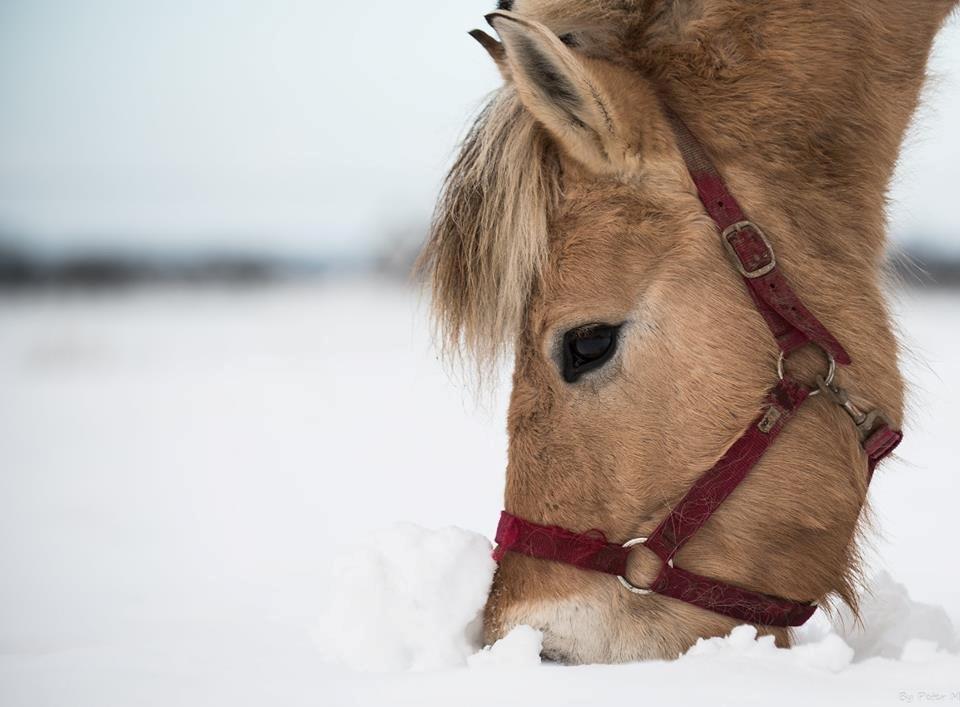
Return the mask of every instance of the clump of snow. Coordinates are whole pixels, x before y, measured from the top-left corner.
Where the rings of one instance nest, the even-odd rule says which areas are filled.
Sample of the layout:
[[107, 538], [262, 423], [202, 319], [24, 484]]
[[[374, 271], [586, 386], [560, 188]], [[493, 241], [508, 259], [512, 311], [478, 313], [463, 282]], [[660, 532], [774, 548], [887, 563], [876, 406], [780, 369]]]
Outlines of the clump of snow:
[[489, 541], [481, 535], [453, 527], [433, 531], [410, 524], [398, 524], [373, 535], [368, 542], [347, 551], [334, 563], [330, 594], [324, 598], [318, 640], [324, 658], [357, 670], [380, 671], [437, 669], [464, 665], [468, 657], [481, 648], [480, 615], [488, 594], [495, 566]]
[[[429, 670], [469, 665], [473, 667], [516, 667], [539, 665], [543, 633], [527, 626], [519, 626], [498, 642], [481, 650], [480, 617], [495, 567], [486, 537], [454, 527], [434, 531], [410, 524], [399, 524], [374, 534], [368, 541], [345, 552], [335, 564], [328, 597], [324, 598], [319, 641], [324, 659], [358, 670], [375, 671]], [[848, 609], [842, 609], [831, 619], [819, 611], [808, 624], [796, 632], [796, 645], [790, 652], [776, 647], [772, 636], [759, 636], [753, 626], [736, 627], [728, 637], [699, 640], [683, 658], [688, 659], [711, 655], [749, 657], [838, 673], [854, 662], [877, 657], [925, 663], [943, 651], [956, 651], [960, 642], [945, 609], [913, 601], [905, 588], [884, 571], [875, 577], [861, 601], [862, 624], [855, 621]]]
[[765, 654], [776, 650], [773, 636], [766, 636], [758, 637], [756, 629], [751, 626], [736, 626], [728, 636], [704, 639], [699, 639], [695, 645], [688, 650], [685, 657], [714, 655], [722, 652], [752, 654]]
[[[481, 615], [495, 568], [489, 541], [479, 534], [452, 527], [432, 531], [412, 524], [399, 524], [373, 534], [367, 541], [344, 552], [334, 564], [328, 596], [321, 598], [322, 613], [318, 641], [323, 659], [362, 671], [422, 671], [464, 666], [483, 668], [539, 666], [543, 632], [520, 625], [498, 642], [481, 650]], [[882, 572], [870, 583], [861, 603], [862, 625], [844, 608], [831, 617], [821, 612], [795, 633], [796, 643], [791, 651], [775, 647], [773, 636], [759, 636], [751, 626], [736, 627], [729, 636], [700, 640], [680, 660], [697, 660], [709, 655], [722, 661], [742, 658], [837, 673], [868, 658], [891, 658], [916, 663], [928, 663], [942, 653], [956, 651], [960, 642], [945, 609], [913, 601], [904, 587]]]
[[512, 629], [507, 635], [495, 642], [492, 646], [488, 646], [468, 658], [467, 663], [472, 668], [497, 667], [514, 667], [521, 668], [537, 666], [541, 664], [540, 652], [542, 648], [543, 632], [526, 625], [521, 625]]
[[874, 657], [899, 658], [905, 655], [906, 648], [911, 642], [918, 641], [927, 643], [938, 649], [953, 652], [960, 651], [960, 639], [947, 612], [941, 607], [923, 603], [912, 600], [905, 586], [897, 582], [886, 572], [880, 572], [869, 584], [861, 600], [860, 610], [862, 625], [858, 625], [849, 610], [844, 607], [838, 614], [836, 622], [838, 631], [854, 650], [856, 661]]
[[701, 639], [680, 659], [684, 660], [701, 656], [716, 656], [723, 659], [746, 657], [754, 660], [769, 661], [838, 673], [850, 664], [854, 655], [853, 649], [845, 643], [843, 639], [834, 633], [828, 632], [815, 641], [811, 641], [788, 650], [776, 647], [773, 635], [758, 636], [757, 630], [754, 626], [743, 625], [733, 629], [728, 637]]
[[795, 646], [792, 651], [797, 663], [812, 668], [833, 672], [838, 672], [849, 666], [854, 657], [854, 650], [838, 635], [831, 633], [823, 637], [819, 642], [800, 645]]
[[957, 652], [960, 641], [947, 612], [943, 608], [913, 601], [904, 586], [894, 581], [888, 573], [882, 571], [869, 584], [861, 600], [861, 624], [857, 624], [848, 608], [843, 607], [832, 620], [820, 611], [803, 627], [796, 632], [796, 645], [791, 649], [777, 649], [772, 636], [759, 636], [753, 626], [737, 626], [728, 637], [701, 639], [681, 658], [681, 662], [710, 655], [717, 660], [745, 657], [761, 662], [768, 661], [838, 673], [849, 669], [851, 665], [873, 658], [883, 658], [918, 664], [928, 664], [949, 658], [949, 654]]
[[935, 641], [929, 641], [921, 639], [911, 639], [906, 642], [900, 654], [900, 660], [906, 663], [928, 663], [933, 662], [948, 655]]
[[960, 639], [946, 611], [942, 608], [912, 600], [906, 588], [897, 582], [886, 572], [880, 572], [869, 583], [861, 599], [861, 623], [857, 622], [848, 608], [842, 607], [832, 618], [818, 611], [807, 624], [795, 632], [795, 646], [788, 651], [777, 649], [771, 636], [757, 637], [756, 630], [748, 626], [736, 627], [728, 637], [700, 640], [685, 656], [696, 656], [718, 654], [760, 657], [789, 656], [788, 660], [798, 665], [839, 673], [851, 664], [874, 658], [886, 658], [915, 663], [926, 663], [936, 660], [944, 654], [958, 652]]

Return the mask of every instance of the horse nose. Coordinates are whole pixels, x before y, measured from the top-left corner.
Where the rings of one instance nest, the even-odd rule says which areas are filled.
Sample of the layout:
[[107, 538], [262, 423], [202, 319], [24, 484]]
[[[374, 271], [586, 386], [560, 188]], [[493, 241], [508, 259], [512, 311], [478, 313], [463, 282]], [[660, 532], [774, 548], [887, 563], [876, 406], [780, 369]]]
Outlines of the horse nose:
[[[569, 664], [573, 662], [564, 650], [554, 647], [546, 648], [541, 648], [540, 655], [541, 660], [545, 662], [563, 664]], [[545, 641], [547, 637], [545, 634]]]

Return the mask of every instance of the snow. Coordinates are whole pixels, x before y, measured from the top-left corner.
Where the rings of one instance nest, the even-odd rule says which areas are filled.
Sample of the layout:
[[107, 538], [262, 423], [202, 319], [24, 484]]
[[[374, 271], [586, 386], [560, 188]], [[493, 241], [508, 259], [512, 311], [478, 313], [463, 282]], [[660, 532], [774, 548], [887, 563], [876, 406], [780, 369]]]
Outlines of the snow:
[[926, 644], [947, 652], [960, 652], [960, 634], [956, 631], [948, 614], [942, 607], [913, 601], [904, 585], [896, 582], [888, 572], [881, 572], [868, 585], [870, 591], [861, 607], [861, 620], [858, 625], [845, 607], [838, 617], [846, 641], [854, 650], [859, 659], [873, 657], [900, 658], [908, 644]]
[[320, 628], [316, 635], [321, 654], [330, 660], [361, 670], [425, 670], [462, 666], [479, 646], [481, 638], [480, 614], [490, 587], [495, 567], [489, 541], [481, 535], [452, 527], [436, 531], [430, 531], [411, 524], [400, 524], [375, 534], [369, 542], [344, 551], [331, 574], [333, 589], [321, 604]]
[[[323, 659], [360, 671], [415, 671], [462, 667], [527, 667], [541, 664], [542, 631], [521, 625], [492, 646], [481, 646], [480, 614], [495, 571], [490, 542], [482, 535], [451, 527], [433, 531], [410, 524], [399, 524], [372, 534], [366, 541], [343, 550], [330, 575], [330, 588], [321, 602], [320, 628], [315, 634]], [[960, 653], [960, 637], [945, 609], [912, 600], [907, 589], [884, 570], [867, 583], [869, 591], [861, 597], [861, 621], [857, 621], [847, 606], [841, 606], [828, 616], [822, 611], [797, 632], [797, 645], [793, 650], [778, 652], [769, 636], [756, 640], [756, 631], [745, 626], [736, 629], [728, 638], [700, 641], [685, 658], [731, 652], [744, 655], [777, 655], [789, 663], [838, 673], [851, 663], [878, 657], [923, 662], [942, 653]]]
[[954, 447], [960, 391], [960, 299], [955, 293], [901, 293], [896, 307], [909, 349], [904, 365], [913, 384], [912, 419], [899, 459], [881, 469], [870, 492], [877, 527], [861, 629], [842, 610], [831, 620], [821, 613], [801, 631], [799, 646], [786, 652], [742, 627], [726, 638], [703, 641], [679, 661], [569, 668], [539, 661], [538, 632], [522, 627], [482, 653], [475, 620], [490, 580], [489, 541], [500, 509], [505, 455], [505, 385], [478, 406], [467, 386], [444, 370], [430, 344], [424, 302], [402, 287], [380, 283], [341, 283], [244, 291], [144, 291], [124, 296], [6, 297], [0, 311], [0, 704], [6, 707], [57, 705], [470, 705], [671, 703], [780, 704], [960, 701], [957, 625], [960, 610], [953, 525], [959, 481]]
[[468, 667], [481, 669], [488, 668], [527, 668], [541, 665], [540, 652], [542, 648], [543, 636], [542, 631], [523, 625], [514, 628], [503, 637], [490, 646], [485, 647], [468, 657], [467, 661]]
[[720, 638], [700, 639], [685, 655], [681, 660], [688, 662], [695, 662], [697, 658], [707, 656], [719, 661], [734, 660], [745, 658], [755, 659], [759, 661], [770, 660], [832, 673], [840, 672], [851, 663], [854, 652], [839, 636], [831, 632], [821, 637], [818, 641], [802, 644], [791, 650], [777, 649], [772, 636], [758, 637], [756, 628], [749, 626], [738, 626], [732, 630], [729, 636]]

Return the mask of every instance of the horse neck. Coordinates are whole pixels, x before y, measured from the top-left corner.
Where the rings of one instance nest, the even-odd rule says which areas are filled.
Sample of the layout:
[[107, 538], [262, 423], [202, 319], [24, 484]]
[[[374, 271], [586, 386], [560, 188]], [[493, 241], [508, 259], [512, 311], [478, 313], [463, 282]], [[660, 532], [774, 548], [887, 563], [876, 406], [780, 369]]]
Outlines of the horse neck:
[[855, 361], [844, 373], [844, 381], [872, 403], [884, 408], [897, 424], [901, 421], [904, 389], [897, 362], [897, 346], [882, 293], [886, 232], [885, 197], [905, 132], [920, 98], [927, 60], [936, 32], [957, 0], [926, 2], [818, 2], [810, 10], [785, 0], [749, 4], [715, 0], [683, 26], [656, 39], [634, 42], [622, 55], [646, 77], [702, 143], [747, 214], [769, 233], [786, 273], [804, 301], [841, 340]]
[[631, 53], [631, 59], [655, 82], [672, 108], [679, 113], [711, 153], [716, 163], [763, 206], [780, 211], [788, 225], [787, 235], [811, 255], [837, 260], [866, 278], [880, 266], [885, 238], [884, 199], [904, 134], [920, 97], [926, 61], [937, 30], [956, 0], [920, 3], [883, 0], [864, 10], [862, 3], [815, 3], [815, 10], [798, 8], [799, 3], [769, 2], [744, 7], [744, 3], [706, 3], [703, 14], [693, 19], [674, 36]]

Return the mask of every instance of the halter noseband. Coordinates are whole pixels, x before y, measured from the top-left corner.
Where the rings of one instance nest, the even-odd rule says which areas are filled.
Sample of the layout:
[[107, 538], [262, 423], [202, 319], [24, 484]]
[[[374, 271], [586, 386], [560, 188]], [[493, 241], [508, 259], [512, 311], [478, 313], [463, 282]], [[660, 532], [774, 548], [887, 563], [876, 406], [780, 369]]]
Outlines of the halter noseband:
[[[803, 625], [815, 611], [816, 604], [768, 595], [689, 572], [674, 565], [675, 556], [746, 477], [807, 398], [822, 392], [848, 413], [856, 425], [867, 460], [868, 483], [877, 464], [895, 449], [903, 437], [878, 411], [864, 412], [852, 404], [847, 393], [833, 382], [835, 366], [851, 364], [851, 358], [839, 342], [802, 303], [778, 267], [771, 241], [754, 223], [748, 220], [699, 142], [675, 114], [666, 111], [683, 158], [705, 208], [717, 227], [724, 246], [779, 347], [778, 381], [768, 392], [761, 412], [719, 460], [696, 481], [683, 498], [648, 537], [631, 539], [622, 544], [609, 542], [600, 530], [577, 533], [558, 527], [535, 524], [503, 510], [497, 530], [494, 557], [498, 562], [509, 551], [617, 576], [624, 587], [635, 594], [656, 593], [752, 624], [782, 627]], [[825, 352], [830, 366], [827, 376], [818, 378], [818, 388], [810, 388], [784, 372], [783, 361], [792, 353], [811, 343]], [[626, 579], [627, 560], [632, 547], [641, 544], [656, 554], [662, 562], [660, 572], [649, 588], [637, 588]]]

